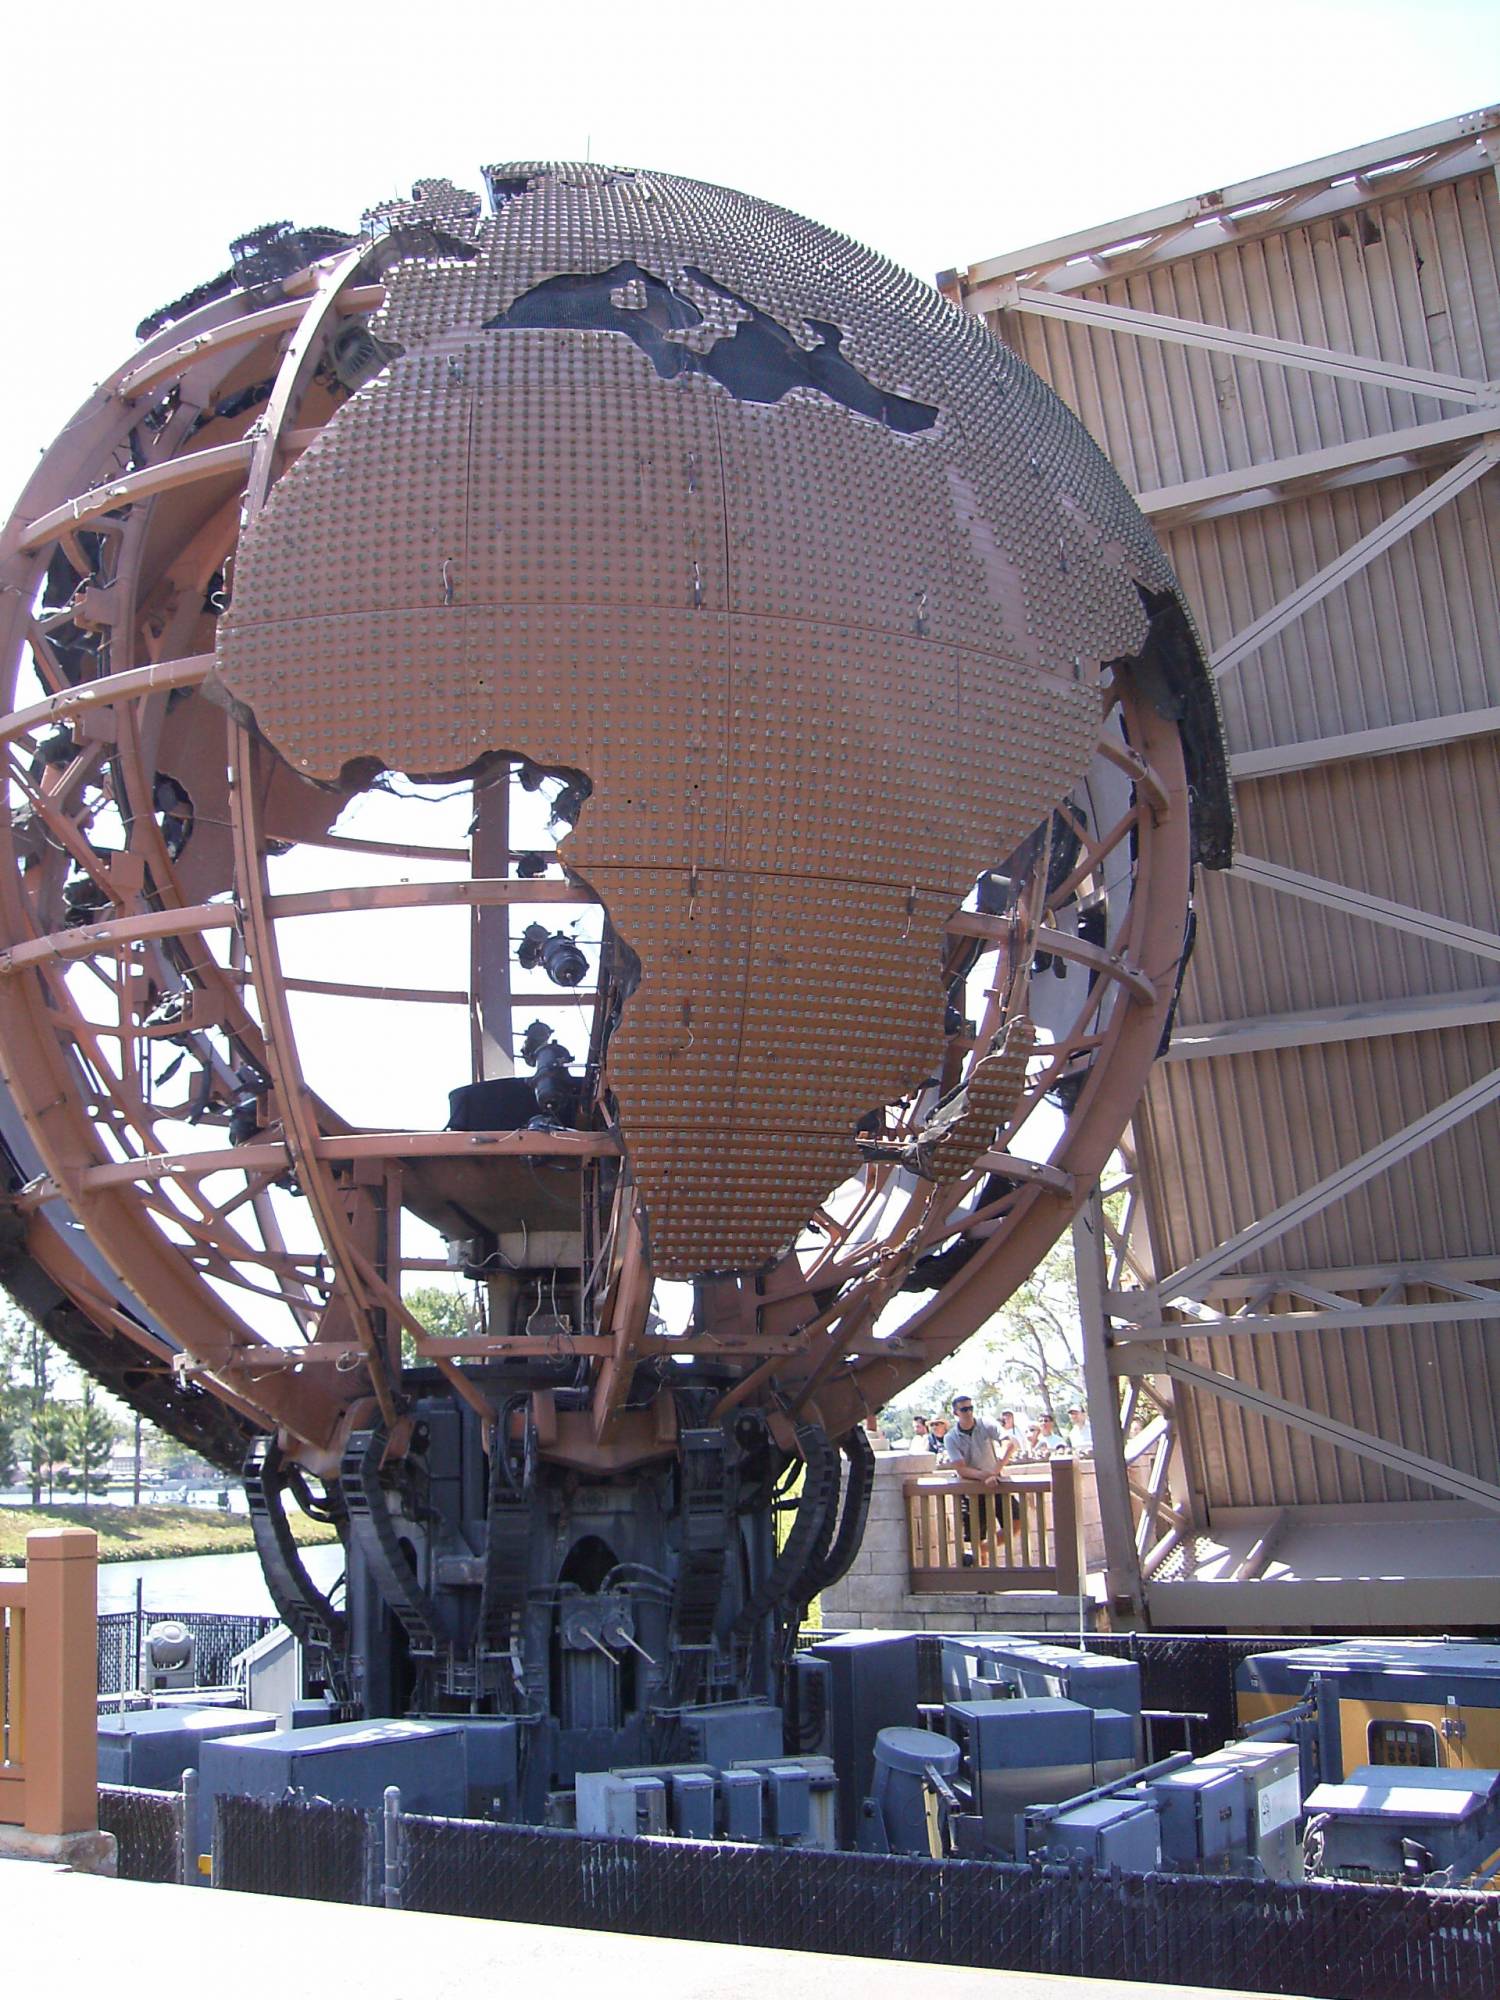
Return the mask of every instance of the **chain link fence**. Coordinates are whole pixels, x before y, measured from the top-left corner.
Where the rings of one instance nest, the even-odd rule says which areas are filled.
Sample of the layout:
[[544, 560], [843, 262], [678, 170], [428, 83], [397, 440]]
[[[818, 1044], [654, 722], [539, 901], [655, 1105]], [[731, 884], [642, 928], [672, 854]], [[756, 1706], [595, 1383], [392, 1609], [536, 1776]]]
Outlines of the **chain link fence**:
[[275, 1803], [222, 1794], [213, 1799], [213, 1879], [214, 1887], [351, 1904], [377, 1901], [378, 1863], [382, 1848], [380, 1822], [359, 1808], [292, 1796]]
[[168, 1612], [132, 1608], [98, 1615], [98, 1691], [102, 1697], [126, 1693], [140, 1687], [145, 1636], [153, 1626], [171, 1620], [184, 1625], [193, 1637], [196, 1681], [199, 1686], [214, 1687], [228, 1684], [232, 1659], [277, 1625], [277, 1618], [267, 1615], [203, 1612]]
[[114, 1835], [117, 1842], [117, 1874], [123, 1879], [160, 1883], [178, 1883], [182, 1878], [184, 1800], [181, 1793], [101, 1785], [98, 1789], [98, 1821], [100, 1830]]
[[382, 1816], [313, 1801], [226, 1799], [216, 1802], [215, 1882], [223, 1886], [349, 1902], [382, 1900], [434, 1913], [948, 1965], [1197, 1985], [1356, 2000], [1493, 2000], [1500, 1987], [1500, 1897], [1343, 1883], [1292, 1885], [1219, 1878], [1119, 1875], [987, 1862], [958, 1862], [716, 1843], [599, 1839], [562, 1831], [410, 1816], [397, 1819], [382, 1899]]
[[761, 1847], [597, 1839], [547, 1830], [409, 1818], [401, 1821], [401, 1899], [403, 1908], [941, 1964], [1378, 2000], [1491, 2000], [1500, 1987], [1500, 1906], [1491, 1898], [1343, 1884], [1286, 1885], [1215, 1878], [1144, 1876]]

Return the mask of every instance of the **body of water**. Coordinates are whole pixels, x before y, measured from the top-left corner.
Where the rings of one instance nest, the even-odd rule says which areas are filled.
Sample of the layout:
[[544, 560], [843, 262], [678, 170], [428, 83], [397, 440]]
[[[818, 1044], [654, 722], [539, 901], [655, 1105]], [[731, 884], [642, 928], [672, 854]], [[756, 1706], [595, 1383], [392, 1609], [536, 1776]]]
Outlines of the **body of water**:
[[[254, 1551], [130, 1562], [101, 1564], [98, 1571], [98, 1608], [101, 1612], [133, 1609], [139, 1579], [145, 1612], [168, 1614], [185, 1611], [221, 1612], [274, 1615], [275, 1611]], [[303, 1550], [304, 1563], [314, 1583], [327, 1592], [343, 1572], [343, 1550], [336, 1542]]]
[[[192, 1487], [182, 1483], [160, 1484], [143, 1481], [141, 1491], [142, 1505], [190, 1505], [214, 1511], [248, 1514], [248, 1504], [242, 1487], [236, 1483], [218, 1487]], [[86, 1504], [81, 1493], [58, 1488], [52, 1497], [55, 1505], [80, 1506], [87, 1504], [129, 1506], [134, 1504], [133, 1488], [128, 1484], [112, 1484], [105, 1489], [96, 1491]], [[30, 1506], [31, 1489], [27, 1486], [0, 1490], [0, 1507]]]

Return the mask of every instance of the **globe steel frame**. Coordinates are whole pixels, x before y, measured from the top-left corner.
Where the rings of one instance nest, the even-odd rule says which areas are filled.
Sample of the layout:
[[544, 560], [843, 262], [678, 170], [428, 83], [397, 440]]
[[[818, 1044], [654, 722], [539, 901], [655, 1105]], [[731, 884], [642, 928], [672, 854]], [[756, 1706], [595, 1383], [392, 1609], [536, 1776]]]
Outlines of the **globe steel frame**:
[[[402, 1275], [433, 1268], [375, 1240], [375, 1210], [398, 1202], [403, 1163], [452, 1155], [594, 1162], [617, 1151], [610, 1133], [355, 1131], [311, 1093], [300, 1062], [276, 930], [287, 917], [449, 905], [477, 911], [588, 900], [572, 883], [484, 876], [276, 896], [270, 889], [261, 781], [269, 754], [240, 721], [223, 717], [236, 859], [233, 895], [196, 903], [185, 894], [155, 811], [151, 749], [168, 703], [204, 683], [213, 655], [186, 649], [140, 566], [154, 511], [170, 499], [180, 516], [168, 562], [185, 601], [207, 590], [280, 475], [315, 434], [308, 388], [331, 335], [382, 297], [361, 275], [370, 246], [362, 242], [257, 295], [216, 298], [154, 337], [96, 391], [41, 462], [0, 545], [0, 653], [14, 690], [28, 649], [47, 694], [0, 721], [12, 788], [59, 853], [94, 885], [97, 918], [63, 929], [41, 923], [9, 822], [0, 827], [0, 1033], [7, 1086], [38, 1161], [12, 1203], [26, 1230], [25, 1252], [101, 1331], [154, 1370], [203, 1387], [258, 1428], [274, 1428], [308, 1471], [330, 1476], [356, 1412], [375, 1404], [401, 1450], [401, 1335], [491, 1424], [496, 1414], [465, 1362], [568, 1351], [593, 1365], [591, 1410], [549, 1413], [538, 1432], [544, 1456], [596, 1471], [630, 1466], [672, 1449], [670, 1418], [624, 1406], [636, 1365], [654, 1356], [708, 1352], [741, 1370], [719, 1407], [775, 1402], [785, 1421], [813, 1414], [836, 1436], [934, 1366], [1000, 1306], [1056, 1239], [1109, 1160], [1161, 1040], [1177, 977], [1189, 894], [1190, 831], [1180, 734], [1118, 669], [1098, 754], [1128, 781], [1131, 805], [1111, 828], [1072, 827], [1081, 845], [1066, 880], [1044, 895], [1045, 860], [1009, 919], [956, 912], [947, 932], [955, 954], [977, 941], [998, 953], [977, 1035], [950, 1047], [948, 1082], [955, 1083], [1022, 996], [1035, 951], [1086, 967], [1091, 988], [1068, 1033], [1040, 1051], [1007, 1125], [955, 1183], [910, 1182], [896, 1223], [872, 1244], [856, 1233], [896, 1182], [894, 1165], [869, 1164], [851, 1215], [820, 1214], [821, 1248], [784, 1259], [755, 1296], [746, 1280], [702, 1284], [696, 1321], [682, 1338], [647, 1330], [653, 1282], [626, 1195], [606, 1240], [591, 1332], [434, 1339], [401, 1301]], [[226, 1063], [207, 1030], [225, 1032], [271, 1079], [273, 1126], [245, 1143], [170, 1151], [156, 1129], [184, 1106], [150, 1102], [141, 1054], [151, 1035], [141, 994], [187, 988], [190, 1010], [176, 1025], [224, 1092]], [[42, 580], [59, 550], [84, 580], [65, 614], [106, 634], [109, 672], [71, 686], [40, 613]], [[232, 441], [194, 450], [187, 432], [231, 372], [250, 363], [275, 381], [267, 410]], [[921, 1254], [961, 1235], [980, 1243], [971, 1261], [888, 1339], [873, 1324]], [[131, 834], [123, 852], [97, 853], [86, 838], [86, 791], [109, 761]], [[1046, 1160], [1011, 1154], [1013, 1135], [1064, 1074], [1081, 1084]], [[286, 1250], [268, 1190], [290, 1174], [303, 1194], [321, 1245], [312, 1258]], [[284, 1304], [295, 1339], [270, 1341], [228, 1305], [209, 1277]], [[473, 1006], [473, 994], [310, 982], [319, 992]], [[1113, 878], [1108, 947], [1073, 935], [1070, 913], [1103, 893]], [[111, 1020], [92, 1019], [69, 980], [82, 966], [108, 999]], [[38, 745], [63, 721], [75, 726], [75, 751], [59, 764], [38, 761]], [[972, 1193], [988, 1175], [1009, 1176], [1010, 1190], [975, 1211]], [[462, 850], [385, 847], [401, 857], [468, 859]], [[234, 948], [217, 958], [205, 940], [228, 936]], [[154, 433], [141, 424], [149, 409], [168, 412]], [[328, 850], [370, 845], [321, 834]], [[75, 1218], [91, 1255], [68, 1241]]]
[[[1256, 1255], [1500, 1102], [1500, 1070], [1490, 1071], [1323, 1176], [1308, 1173], [1307, 1149], [1292, 1130], [1272, 1135], [1303, 1176], [1298, 1193], [1173, 1270], [1163, 1270], [1147, 1221], [1163, 1170], [1142, 1159], [1130, 1133], [1111, 1187], [1092, 1195], [1074, 1227], [1080, 1302], [1111, 1596], [1121, 1613], [1151, 1623], [1153, 1582], [1207, 1524], [1198, 1491], [1194, 1405], [1201, 1396], [1403, 1476], [1491, 1515], [1500, 1510], [1500, 1480], [1382, 1435], [1367, 1413], [1327, 1410], [1190, 1355], [1184, 1333], [1232, 1336], [1236, 1343], [1374, 1328], [1412, 1329], [1500, 1319], [1500, 1255], [1457, 1258], [1420, 1254], [1332, 1269], [1255, 1270]], [[1139, 506], [1163, 532], [1264, 509], [1407, 473], [1430, 473], [1430, 483], [1212, 650], [1215, 678], [1235, 674], [1267, 644], [1489, 476], [1500, 459], [1500, 389], [1494, 381], [1090, 297], [1089, 289], [1400, 196], [1500, 172], [1500, 109], [1486, 109], [991, 260], [939, 280], [949, 297], [985, 319], [1039, 365], [1017, 325], [1047, 322], [1434, 399], [1453, 414], [1136, 493]], [[1500, 1020], [1493, 987], [1177, 1028], [1166, 1062], [1194, 1064], [1259, 1050], [1326, 1047], [1360, 1038], [1448, 1032]], [[1297, 898], [1492, 963], [1500, 959], [1500, 933], [1240, 850], [1232, 872], [1276, 898]], [[1500, 707], [1479, 705], [1390, 727], [1360, 728], [1230, 756], [1236, 784], [1494, 736]], [[1253, 1630], [1292, 1614], [1289, 1586], [1262, 1581], [1298, 1516], [1285, 1494], [1222, 1583], [1157, 1590], [1168, 1623], [1235, 1620]], [[1446, 1623], [1492, 1619], [1492, 1577], [1463, 1605], [1389, 1587], [1372, 1617], [1381, 1630], [1404, 1617]], [[1300, 1594], [1296, 1616], [1326, 1622], [1337, 1615], [1325, 1579]], [[1250, 925], [1242, 949], [1274, 948]], [[1139, 1424], [1144, 1389], [1157, 1413]], [[1110, 1193], [1124, 1204], [1117, 1220], [1104, 1207]]]

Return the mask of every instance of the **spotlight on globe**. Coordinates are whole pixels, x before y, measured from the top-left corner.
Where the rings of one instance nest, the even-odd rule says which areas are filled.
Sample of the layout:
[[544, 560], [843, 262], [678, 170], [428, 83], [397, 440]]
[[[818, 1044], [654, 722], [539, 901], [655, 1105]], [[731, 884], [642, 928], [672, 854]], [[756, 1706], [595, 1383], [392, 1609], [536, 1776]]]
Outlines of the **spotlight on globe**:
[[[864, 1422], [984, 1322], [1051, 1246], [1110, 1158], [1163, 1036], [1183, 960], [1193, 862], [1225, 863], [1232, 832], [1216, 714], [1191, 623], [1149, 527], [1080, 424], [987, 329], [868, 249], [761, 200], [669, 175], [535, 162], [486, 169], [483, 197], [431, 180], [346, 231], [272, 225], [234, 243], [230, 268], [142, 323], [141, 345], [47, 450], [0, 543], [12, 806], [0, 879], [0, 1121], [15, 1188], [7, 1283], [102, 1380], [225, 1464], [245, 1460], [267, 1579], [345, 1714], [475, 1706], [627, 1731], [670, 1703], [770, 1692], [802, 1608], [856, 1553], [870, 1481]], [[580, 1603], [630, 1618], [639, 1658], [610, 1695], [570, 1670]], [[350, 1580], [341, 1608], [312, 1585], [284, 1522], [288, 1490], [339, 1524]], [[771, 1495], [800, 1463], [797, 1523], [777, 1553]]]

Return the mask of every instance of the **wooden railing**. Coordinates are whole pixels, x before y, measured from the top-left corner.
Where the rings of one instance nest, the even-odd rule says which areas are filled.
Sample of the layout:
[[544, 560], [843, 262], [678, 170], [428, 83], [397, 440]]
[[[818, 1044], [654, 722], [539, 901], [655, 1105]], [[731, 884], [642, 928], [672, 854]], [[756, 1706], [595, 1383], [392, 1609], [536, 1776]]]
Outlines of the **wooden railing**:
[[1078, 1594], [1083, 1578], [1080, 1516], [1075, 1462], [1066, 1458], [1005, 1473], [999, 1489], [985, 1489], [936, 1472], [904, 1481], [911, 1587], [912, 1593], [1024, 1590]]
[[53, 1836], [92, 1831], [96, 1827], [97, 1537], [89, 1530], [62, 1527], [28, 1534], [24, 1574], [0, 1574], [0, 1824], [24, 1827], [29, 1834]]

